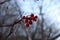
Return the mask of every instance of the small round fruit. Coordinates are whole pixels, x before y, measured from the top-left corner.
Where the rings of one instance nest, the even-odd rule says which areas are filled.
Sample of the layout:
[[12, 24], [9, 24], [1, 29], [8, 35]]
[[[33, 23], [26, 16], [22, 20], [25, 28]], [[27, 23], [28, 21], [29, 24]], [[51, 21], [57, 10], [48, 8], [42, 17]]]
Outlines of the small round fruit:
[[28, 23], [26, 23], [26, 27], [29, 27], [31, 25]]
[[26, 19], [25, 15], [24, 17], [23, 15], [22, 19]]
[[38, 17], [39, 16], [35, 16], [36, 20]]
[[32, 12], [30, 16], [33, 17], [34, 17], [34, 14]]

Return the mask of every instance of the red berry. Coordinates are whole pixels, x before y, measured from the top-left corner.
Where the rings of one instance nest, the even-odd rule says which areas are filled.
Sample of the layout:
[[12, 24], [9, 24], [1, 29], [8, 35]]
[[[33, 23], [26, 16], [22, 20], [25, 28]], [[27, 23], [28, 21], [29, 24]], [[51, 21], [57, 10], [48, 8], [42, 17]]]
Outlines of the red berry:
[[28, 19], [27, 15], [26, 18], [27, 19]]
[[34, 20], [34, 17], [30, 17], [31, 20]]
[[38, 17], [39, 16], [35, 16], [36, 20]]
[[30, 16], [28, 19], [31, 20]]
[[34, 21], [37, 21], [38, 16], [35, 16], [34, 19]]
[[26, 23], [30, 22], [30, 20], [28, 19], [26, 19], [25, 22]]
[[32, 12], [30, 16], [33, 17], [34, 17], [34, 14]]
[[35, 21], [37, 19], [35, 17], [31, 20]]
[[29, 20], [25, 19], [25, 23], [29, 22], [27, 21]]
[[28, 23], [26, 23], [26, 27], [29, 27], [31, 25]]
[[23, 15], [22, 19], [26, 19], [25, 15], [24, 17]]

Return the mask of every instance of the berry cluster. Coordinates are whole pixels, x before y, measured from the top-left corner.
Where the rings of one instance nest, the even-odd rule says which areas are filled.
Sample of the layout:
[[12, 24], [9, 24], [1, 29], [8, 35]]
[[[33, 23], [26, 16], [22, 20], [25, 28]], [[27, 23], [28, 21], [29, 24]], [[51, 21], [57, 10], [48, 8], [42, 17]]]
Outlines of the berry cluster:
[[31, 17], [25, 16], [24, 17], [23, 15], [22, 20], [23, 18], [26, 24], [26, 28], [27, 27], [31, 26], [29, 25], [32, 24], [32, 21], [37, 21], [38, 16], [34, 16], [33, 12], [30, 16]]

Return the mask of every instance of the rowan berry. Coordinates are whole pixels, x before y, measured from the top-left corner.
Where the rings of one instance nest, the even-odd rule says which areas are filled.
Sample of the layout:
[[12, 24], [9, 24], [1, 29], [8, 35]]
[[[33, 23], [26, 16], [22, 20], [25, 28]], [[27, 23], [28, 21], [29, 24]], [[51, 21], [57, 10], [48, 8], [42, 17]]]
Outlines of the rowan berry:
[[31, 26], [30, 25], [27, 21], [26, 26], [27, 27]]
[[30, 16], [33, 17], [34, 17], [34, 14], [32, 12]]
[[31, 21], [29, 19], [25, 19], [25, 23], [27, 23]]
[[39, 16], [35, 16], [36, 20], [38, 17]]
[[25, 15], [24, 17], [23, 15], [22, 19], [26, 19]]

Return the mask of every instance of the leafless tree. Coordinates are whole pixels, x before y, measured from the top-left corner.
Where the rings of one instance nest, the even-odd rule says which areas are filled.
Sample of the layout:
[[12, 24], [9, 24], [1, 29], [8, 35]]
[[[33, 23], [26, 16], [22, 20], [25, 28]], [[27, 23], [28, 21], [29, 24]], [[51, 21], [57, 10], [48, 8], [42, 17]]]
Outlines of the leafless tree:
[[[1, 40], [10, 40], [11, 39], [12, 40], [11, 38], [10, 39], [8, 39], [10, 35], [11, 36], [11, 35], [14, 32], [13, 30], [14, 30], [14, 27], [16, 24], [20, 24], [20, 27], [22, 25], [24, 28], [27, 35], [27, 36], [26, 40], [30, 40], [31, 39], [31, 40], [54, 40], [60, 36], [60, 34], [57, 35], [55, 36], [53, 38], [52, 35], [55, 35], [59, 30], [57, 30], [57, 31], [53, 32], [53, 28], [52, 28], [53, 26], [51, 25], [51, 27], [46, 27], [46, 29], [44, 29], [44, 22], [46, 22], [44, 21], [44, 14], [42, 14], [42, 6], [40, 7], [40, 15], [42, 19], [41, 20], [38, 19], [38, 22], [37, 22], [36, 29], [34, 33], [30, 34], [28, 30], [26, 30], [26, 27], [25, 27], [23, 19], [16, 20], [12, 24], [9, 24], [9, 25], [7, 24], [7, 25], [3, 25], [5, 19], [5, 17], [4, 17], [3, 23], [1, 23], [0, 27], [10, 27], [10, 33], [7, 36], [4, 36], [4, 34], [0, 33], [0, 38]], [[40, 39], [35, 39], [35, 36], [38, 30], [38, 27], [40, 27], [40, 31], [39, 34], [42, 34], [40, 36], [41, 36]], [[8, 7], [4, 8], [7, 14], [6, 16], [8, 15], [9, 16], [8, 13], [10, 12], [8, 11]], [[20, 37], [18, 36], [18, 37], [15, 37], [15, 39], [14, 40], [17, 40], [16, 38], [18, 38], [18, 40], [22, 40], [23, 39], [23, 40], [25, 40], [22, 36], [20, 39], [18, 37]], [[6, 2], [10, 1], [10, 0], [5, 0], [6, 1], [0, 2], [0, 6]], [[18, 12], [19, 12], [21, 18], [22, 16], [20, 9], [18, 9]], [[16, 7], [13, 8], [17, 8], [18, 7], [19, 8], [19, 7], [15, 1]], [[15, 15], [10, 15], [10, 17]], [[47, 31], [49, 31], [47, 32]], [[47, 34], [47, 33], [49, 33]], [[1, 37], [3, 37], [1, 38]], [[3, 39], [3, 38], [5, 38]], [[21, 38], [22, 38], [22, 39]]]

